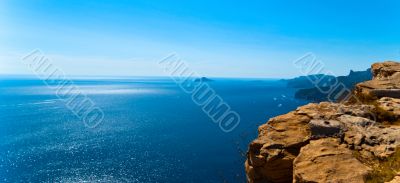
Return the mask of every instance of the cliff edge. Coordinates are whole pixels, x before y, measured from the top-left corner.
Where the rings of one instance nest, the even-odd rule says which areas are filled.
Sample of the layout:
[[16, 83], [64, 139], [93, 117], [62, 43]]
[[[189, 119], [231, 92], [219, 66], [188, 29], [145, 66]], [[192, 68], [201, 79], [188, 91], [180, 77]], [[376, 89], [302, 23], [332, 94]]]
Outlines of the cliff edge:
[[374, 63], [371, 68], [373, 75], [373, 79], [356, 85], [353, 97], [347, 101], [339, 103], [322, 102], [318, 104], [312, 103], [300, 107], [296, 110], [283, 115], [272, 118], [265, 124], [260, 126], [258, 130], [259, 135], [249, 146], [245, 168], [248, 183], [267, 182], [277, 183], [292, 182], [298, 183], [309, 182], [350, 182], [399, 182], [400, 178], [397, 174], [400, 170], [400, 127], [399, 123], [400, 111], [400, 63], [394, 62]]

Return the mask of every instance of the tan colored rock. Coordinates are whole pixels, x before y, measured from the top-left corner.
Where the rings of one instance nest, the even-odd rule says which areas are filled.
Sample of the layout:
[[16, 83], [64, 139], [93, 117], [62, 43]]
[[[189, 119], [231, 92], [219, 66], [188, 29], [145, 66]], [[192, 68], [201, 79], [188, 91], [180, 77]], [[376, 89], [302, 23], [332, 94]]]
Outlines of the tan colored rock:
[[[249, 182], [291, 182], [293, 175], [293, 161], [299, 154], [301, 148], [309, 143], [310, 139], [334, 137], [342, 137], [341, 133], [343, 132], [343, 141], [341, 141], [340, 149], [355, 150], [360, 151], [361, 156], [365, 158], [386, 158], [393, 154], [396, 147], [400, 146], [400, 126], [384, 126], [368, 118], [354, 115], [368, 116], [368, 110], [373, 108], [373, 106], [363, 105], [347, 105], [331, 103], [322, 103], [318, 104], [311, 104], [300, 107], [295, 111], [290, 113], [273, 118], [267, 123], [259, 127], [259, 136], [250, 144], [246, 166], [247, 177]], [[351, 109], [357, 113], [347, 112]]]
[[376, 63], [372, 65], [373, 78], [372, 80], [363, 82], [356, 85], [356, 89], [355, 91], [356, 95], [360, 96], [373, 95], [379, 97], [383, 97], [400, 98], [400, 63], [389, 61], [380, 63]]
[[345, 114], [337, 118], [339, 121], [343, 123], [350, 128], [351, 127], [355, 127], [353, 126], [360, 127], [367, 127], [373, 125], [375, 122], [367, 118], [356, 116], [354, 116]]
[[371, 169], [354, 158], [352, 152], [348, 149], [341, 146], [340, 145], [338, 140], [333, 138], [326, 138], [324, 139], [314, 140], [301, 149], [300, 153], [294, 162], [294, 178], [293, 182], [297, 183], [308, 182], [329, 183], [333, 182], [338, 183], [342, 182], [345, 183], [355, 183], [364, 182]]
[[385, 110], [391, 112], [398, 117], [400, 116], [400, 99], [391, 98], [387, 97], [382, 97], [381, 99], [377, 100], [378, 106]]
[[392, 61], [385, 61], [387, 62], [375, 63], [371, 66], [371, 70], [373, 74], [374, 79], [384, 79], [394, 77], [399, 71], [400, 73], [400, 63]]
[[356, 146], [360, 146], [363, 141], [365, 137], [363, 134], [359, 133], [354, 133], [351, 131], [347, 132], [346, 131], [344, 138], [345, 143], [349, 144], [347, 145]]
[[326, 102], [322, 102], [318, 104], [314, 103], [311, 103], [304, 106], [302, 106], [297, 109], [296, 108], [296, 113], [300, 115], [305, 115], [311, 118], [312, 119], [324, 119], [328, 120], [330, 119], [334, 119], [342, 114], [346, 110], [345, 108], [341, 109], [342, 106], [339, 104]]
[[298, 115], [293, 112], [273, 118], [266, 124], [259, 127], [259, 137], [251, 143], [249, 147], [248, 158], [246, 165], [246, 170], [249, 183], [250, 182], [256, 182], [269, 180], [275, 182], [290, 182], [292, 178], [292, 162], [297, 155], [301, 147], [308, 143], [310, 135], [308, 124], [310, 118], [304, 115]]
[[391, 181], [385, 183], [400, 183], [400, 175], [398, 175], [394, 177]]
[[294, 111], [271, 119], [265, 124], [259, 127], [259, 136], [250, 144], [245, 166], [247, 181], [251, 183], [266, 182], [278, 183], [293, 182], [365, 182], [365, 177], [372, 168], [359, 162], [354, 156], [353, 151], [361, 158], [372, 160], [383, 160], [391, 156], [400, 145], [400, 126], [386, 124], [377, 118], [378, 110], [392, 112], [396, 118], [400, 118], [400, 99], [392, 98], [396, 92], [396, 88], [400, 89], [400, 63], [385, 62], [372, 65], [372, 70], [375, 79], [357, 85], [355, 93], [358, 95], [364, 92], [378, 92], [380, 99], [363, 104], [358, 103], [350, 105], [336, 103], [322, 102], [318, 104], [314, 103], [299, 107]]

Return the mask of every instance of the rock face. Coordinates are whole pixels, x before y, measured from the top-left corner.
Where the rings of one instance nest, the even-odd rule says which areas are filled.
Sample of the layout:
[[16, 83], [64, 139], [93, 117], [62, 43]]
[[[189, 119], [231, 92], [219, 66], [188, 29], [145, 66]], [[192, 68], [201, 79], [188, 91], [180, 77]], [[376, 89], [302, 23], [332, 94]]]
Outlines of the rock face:
[[300, 153], [294, 161], [294, 173], [293, 182], [299, 183], [306, 182], [363, 182], [371, 169], [357, 160], [352, 154], [352, 151], [340, 145], [340, 141], [333, 138], [326, 138], [312, 141], [301, 149]]
[[371, 68], [373, 75], [373, 79], [369, 81], [363, 82], [356, 85], [356, 91], [355, 89], [357, 95], [373, 95], [377, 97], [385, 97], [400, 98], [400, 64], [396, 62], [388, 61], [387, 62], [377, 63], [373, 64]]
[[[259, 127], [259, 135], [249, 146], [248, 157], [245, 163], [245, 168], [247, 175], [247, 181], [251, 183], [262, 182], [282, 183], [289, 182], [365, 182], [374, 170], [375, 167], [360, 160], [384, 160], [392, 156], [400, 145], [400, 127], [390, 122], [385, 119], [398, 120], [400, 115], [400, 100], [389, 96], [381, 96], [372, 103], [334, 103], [322, 102], [318, 104], [313, 103], [300, 107], [296, 110], [286, 114], [272, 118], [265, 124]], [[360, 90], [375, 91], [369, 87], [364, 87], [370, 83], [382, 90], [387, 90], [398, 84], [387, 84], [398, 80], [387, 79], [397, 76], [400, 71], [400, 64], [392, 62], [385, 62], [372, 65], [374, 79], [357, 85], [356, 97], [360, 95]], [[382, 118], [387, 116], [391, 118]]]
[[304, 115], [300, 116], [293, 112], [288, 114], [271, 119], [268, 124], [263, 125], [259, 127], [259, 138], [255, 140], [250, 144], [249, 155], [247, 162], [246, 170], [248, 174], [254, 181], [259, 180], [261, 181], [272, 180], [276, 182], [286, 182], [291, 180], [292, 172], [288, 171], [293, 165], [293, 161], [299, 153], [301, 147], [308, 143], [310, 136], [310, 132], [308, 127], [309, 117]]
[[395, 114], [397, 118], [398, 117], [400, 116], [400, 99], [391, 98], [387, 97], [383, 97], [378, 100], [377, 101], [378, 105], [379, 103], [379, 107], [380, 107], [386, 111], [388, 111], [394, 113], [394, 116]]
[[377, 63], [373, 64], [372, 67], [371, 67], [374, 79], [379, 79], [379, 80], [388, 78], [392, 77], [399, 72], [400, 72], [400, 64], [397, 62], [389, 61], [385, 61], [387, 62]]

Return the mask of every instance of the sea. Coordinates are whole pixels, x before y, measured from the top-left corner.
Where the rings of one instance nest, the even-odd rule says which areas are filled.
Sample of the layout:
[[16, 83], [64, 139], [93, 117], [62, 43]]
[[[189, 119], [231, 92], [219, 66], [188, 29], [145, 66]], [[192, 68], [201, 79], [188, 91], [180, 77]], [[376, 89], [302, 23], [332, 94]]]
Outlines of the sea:
[[197, 104], [192, 99], [191, 93], [186, 93], [173, 79], [160, 77], [89, 78], [73, 78], [72, 82], [79, 92], [85, 95], [104, 115], [100, 123], [95, 126], [89, 126], [67, 105], [66, 100], [58, 95], [55, 87], [34, 77], [24, 77], [2, 76], [0, 80], [0, 182], [157, 182], [176, 183], [205, 182], [209, 183], [230, 182], [245, 182], [244, 162], [248, 145], [257, 135], [258, 126], [267, 122], [269, 118], [286, 113], [308, 102], [294, 99], [294, 89], [286, 87], [284, 81], [273, 79], [239, 79], [215, 78], [205, 81], [230, 108], [240, 116], [240, 123], [231, 131], [222, 130], [218, 124]]

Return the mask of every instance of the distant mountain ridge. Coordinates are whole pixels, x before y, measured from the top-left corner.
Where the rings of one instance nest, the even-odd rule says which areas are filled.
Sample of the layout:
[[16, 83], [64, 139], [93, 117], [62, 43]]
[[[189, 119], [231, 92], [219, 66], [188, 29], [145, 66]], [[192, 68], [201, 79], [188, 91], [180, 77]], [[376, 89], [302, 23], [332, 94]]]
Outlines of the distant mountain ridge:
[[[295, 98], [300, 99], [308, 100], [317, 102], [326, 101], [328, 100], [328, 94], [320, 91], [322, 90], [324, 91], [329, 90], [330, 87], [339, 83], [343, 84], [348, 90], [353, 90], [356, 84], [365, 81], [372, 79], [372, 74], [371, 69], [368, 69], [364, 71], [355, 71], [351, 70], [347, 76], [340, 76], [336, 77], [334, 76], [321, 74], [305, 76], [303, 76], [283, 81], [287, 82], [287, 86], [292, 88], [296, 88], [298, 89], [295, 94]], [[330, 95], [337, 95], [334, 92]]]
[[320, 83], [320, 84], [324, 83], [328, 83], [335, 78], [335, 76], [322, 74], [313, 74], [315, 75], [301, 76], [291, 79], [287, 79], [281, 80], [285, 82], [286, 82], [288, 87], [293, 88], [310, 88], [315, 87], [315, 83]]

